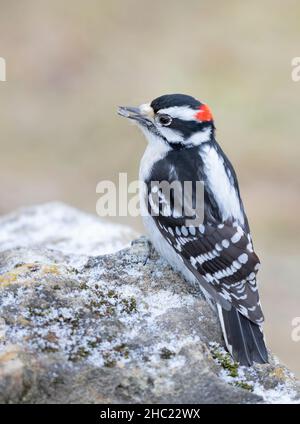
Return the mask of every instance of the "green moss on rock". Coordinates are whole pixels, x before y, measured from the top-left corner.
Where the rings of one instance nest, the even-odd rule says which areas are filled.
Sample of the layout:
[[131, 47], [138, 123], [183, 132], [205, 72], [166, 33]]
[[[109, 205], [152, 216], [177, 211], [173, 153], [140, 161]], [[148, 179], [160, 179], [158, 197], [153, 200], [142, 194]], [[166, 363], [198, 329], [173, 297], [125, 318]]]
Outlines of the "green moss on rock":
[[234, 377], [238, 377], [238, 369], [239, 365], [237, 362], [233, 361], [229, 353], [224, 353], [219, 349], [215, 347], [211, 350], [211, 351], [213, 358], [218, 361], [219, 364], [227, 371], [229, 376]]

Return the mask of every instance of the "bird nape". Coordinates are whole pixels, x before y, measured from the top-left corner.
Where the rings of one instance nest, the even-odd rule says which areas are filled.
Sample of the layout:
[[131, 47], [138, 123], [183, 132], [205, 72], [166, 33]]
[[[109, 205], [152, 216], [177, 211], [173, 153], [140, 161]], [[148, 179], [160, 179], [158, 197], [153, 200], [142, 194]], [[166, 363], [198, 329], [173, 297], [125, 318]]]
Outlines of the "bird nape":
[[[192, 284], [197, 286], [211, 306], [215, 309], [219, 317], [226, 346], [233, 358], [243, 365], [251, 366], [253, 362], [262, 363], [268, 362], [268, 355], [262, 330], [263, 317], [257, 286], [257, 274], [260, 263], [254, 249], [247, 217], [244, 208], [234, 168], [216, 140], [213, 116], [208, 106], [191, 96], [180, 94], [172, 94], [158, 97], [150, 103], [143, 104], [138, 107], [119, 107], [119, 114], [136, 122], [146, 137], [148, 143], [140, 165], [140, 178], [144, 183], [140, 195], [141, 213], [150, 238], [157, 251]], [[197, 202], [199, 194], [196, 187], [202, 182], [201, 203]], [[174, 188], [176, 184], [181, 188], [178, 192]], [[192, 211], [192, 218], [186, 211]]]

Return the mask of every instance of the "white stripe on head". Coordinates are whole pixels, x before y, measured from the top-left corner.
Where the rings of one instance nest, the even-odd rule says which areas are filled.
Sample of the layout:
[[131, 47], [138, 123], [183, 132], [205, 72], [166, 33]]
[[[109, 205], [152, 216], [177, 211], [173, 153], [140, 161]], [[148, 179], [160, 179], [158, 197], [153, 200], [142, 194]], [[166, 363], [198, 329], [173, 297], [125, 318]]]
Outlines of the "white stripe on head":
[[179, 119], [188, 121], [193, 120], [197, 121], [198, 120], [196, 117], [197, 111], [193, 109], [188, 106], [174, 106], [167, 108], [161, 109], [157, 112], [160, 114], [165, 114], [169, 115], [173, 118], [177, 118]]
[[166, 127], [160, 126], [159, 130], [164, 137], [170, 142], [173, 143], [182, 143], [186, 145], [189, 145], [198, 146], [202, 143], [210, 141], [212, 132], [212, 128], [208, 127], [201, 131], [199, 131], [190, 136], [188, 139], [184, 139], [183, 135], [180, 132], [170, 128]]
[[204, 130], [196, 132], [185, 141], [185, 144], [191, 144], [195, 146], [197, 146], [201, 144], [202, 143], [210, 141], [212, 132], [212, 128], [208, 127], [204, 129]]
[[159, 129], [159, 130], [164, 137], [170, 142], [174, 143], [179, 142], [184, 142], [184, 139], [181, 133], [180, 132], [167, 127], [160, 126]]
[[195, 133], [188, 138], [186, 139], [181, 135], [179, 131], [174, 130], [170, 128], [162, 127], [160, 127], [159, 130], [162, 134], [169, 142], [176, 143], [182, 143], [185, 145], [199, 146], [202, 143], [210, 141], [212, 132], [212, 128], [208, 127], [201, 131], [199, 131]]

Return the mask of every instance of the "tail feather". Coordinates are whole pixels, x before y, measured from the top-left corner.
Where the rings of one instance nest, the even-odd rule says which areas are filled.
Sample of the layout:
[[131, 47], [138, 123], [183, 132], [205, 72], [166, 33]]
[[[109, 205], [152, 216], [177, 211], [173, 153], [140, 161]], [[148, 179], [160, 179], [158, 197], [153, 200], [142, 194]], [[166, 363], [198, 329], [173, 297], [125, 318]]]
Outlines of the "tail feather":
[[242, 365], [251, 366], [253, 362], [262, 363], [268, 363], [268, 355], [264, 340], [263, 333], [259, 325], [251, 321], [240, 313], [236, 308], [232, 307], [229, 311], [225, 310], [219, 305], [217, 305], [218, 312], [224, 337], [226, 345], [233, 358]]

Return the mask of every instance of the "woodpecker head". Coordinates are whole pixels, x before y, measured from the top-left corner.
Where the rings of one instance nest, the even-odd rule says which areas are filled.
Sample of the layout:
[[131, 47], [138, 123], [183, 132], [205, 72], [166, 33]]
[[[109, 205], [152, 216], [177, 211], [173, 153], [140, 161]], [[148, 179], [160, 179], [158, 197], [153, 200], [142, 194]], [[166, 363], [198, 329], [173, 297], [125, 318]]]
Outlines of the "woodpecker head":
[[178, 149], [194, 147], [199, 145], [204, 142], [210, 142], [213, 138], [215, 129], [211, 112], [208, 106], [190, 96], [181, 94], [174, 94], [170, 95], [164, 95], [154, 99], [151, 103], [143, 104], [138, 107], [119, 107], [118, 112], [121, 116], [134, 120], [142, 130], [149, 142], [154, 140], [169, 144], [171, 148]]

